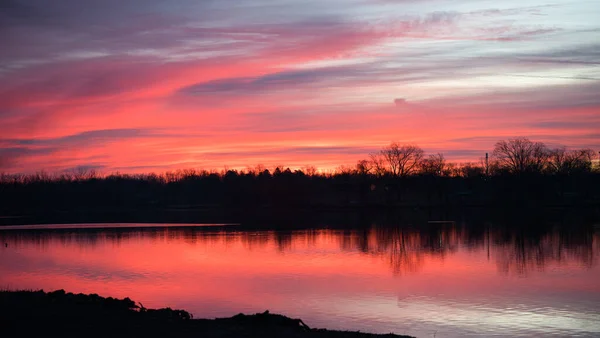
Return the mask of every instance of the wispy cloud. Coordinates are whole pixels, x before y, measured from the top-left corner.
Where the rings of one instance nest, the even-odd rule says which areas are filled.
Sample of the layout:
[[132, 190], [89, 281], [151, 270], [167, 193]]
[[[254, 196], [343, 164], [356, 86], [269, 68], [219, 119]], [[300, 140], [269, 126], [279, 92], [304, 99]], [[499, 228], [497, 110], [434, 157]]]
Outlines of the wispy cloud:
[[598, 36], [600, 29], [590, 3], [559, 0], [551, 3], [540, 0], [532, 3], [459, 1], [367, 0], [296, 1], [238, 0], [217, 1], [103, 0], [77, 1], [8, 0], [0, 2], [0, 44], [9, 48], [0, 48], [0, 169], [10, 171], [63, 170], [80, 166], [96, 166], [104, 171], [153, 168], [243, 166], [256, 163], [315, 163], [327, 168], [350, 163], [392, 140], [420, 143], [426, 150], [448, 152], [448, 157], [463, 160], [491, 147], [497, 138], [524, 135], [569, 145], [593, 145], [599, 142], [596, 134], [600, 84]]

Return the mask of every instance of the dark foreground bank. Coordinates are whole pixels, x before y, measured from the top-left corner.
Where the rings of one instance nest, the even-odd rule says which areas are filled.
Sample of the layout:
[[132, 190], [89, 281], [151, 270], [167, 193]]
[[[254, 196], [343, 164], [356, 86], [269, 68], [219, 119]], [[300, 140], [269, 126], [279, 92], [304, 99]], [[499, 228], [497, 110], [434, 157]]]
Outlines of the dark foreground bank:
[[351, 338], [382, 337], [408, 337], [390, 334], [386, 335], [378, 335], [362, 333], [309, 328], [302, 320], [269, 313], [268, 312], [252, 315], [239, 314], [230, 318], [208, 319], [194, 319], [187, 311], [168, 309], [147, 309], [128, 298], [123, 299], [105, 298], [94, 294], [90, 295], [67, 293], [62, 290], [52, 292], [36, 291], [0, 291], [0, 336], [5, 337], [179, 337], [328, 337]]

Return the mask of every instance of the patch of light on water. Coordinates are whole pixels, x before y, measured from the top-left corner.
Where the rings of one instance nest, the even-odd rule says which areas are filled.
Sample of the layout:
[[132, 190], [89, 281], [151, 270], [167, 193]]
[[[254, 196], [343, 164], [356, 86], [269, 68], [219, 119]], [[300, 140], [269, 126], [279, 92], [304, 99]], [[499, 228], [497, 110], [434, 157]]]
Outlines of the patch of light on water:
[[[399, 301], [392, 297], [370, 297], [357, 299], [344, 297], [331, 302], [335, 304], [335, 313], [342, 312], [347, 315], [356, 317], [360, 321], [373, 322], [373, 326], [379, 326], [379, 331], [383, 332], [409, 329], [414, 334], [426, 334], [434, 328], [439, 329], [438, 335], [448, 337], [454, 334], [461, 336], [465, 335], [474, 336], [502, 335], [513, 336], [528, 335], [538, 333], [573, 336], [578, 335], [588, 335], [592, 336], [600, 334], [600, 314], [594, 313], [585, 313], [550, 307], [535, 307], [519, 306], [506, 308], [475, 304], [440, 300], [429, 297], [409, 297]], [[413, 323], [411, 328], [406, 327], [404, 323]], [[428, 328], [427, 332], [422, 331], [424, 327]], [[365, 317], [366, 312], [370, 316]]]

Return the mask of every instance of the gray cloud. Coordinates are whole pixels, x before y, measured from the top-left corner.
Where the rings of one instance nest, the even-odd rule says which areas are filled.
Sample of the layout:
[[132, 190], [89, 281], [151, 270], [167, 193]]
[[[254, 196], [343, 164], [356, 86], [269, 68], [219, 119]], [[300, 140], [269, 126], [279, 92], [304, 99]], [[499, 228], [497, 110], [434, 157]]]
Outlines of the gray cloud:
[[565, 120], [555, 121], [546, 121], [536, 122], [529, 124], [533, 127], [547, 129], [557, 129], [562, 130], [566, 129], [579, 130], [593, 129], [600, 130], [600, 116], [594, 120], [580, 121]]
[[46, 155], [55, 152], [58, 148], [39, 148], [17, 147], [6, 147], [0, 148], [0, 155], [4, 158], [17, 157], [37, 155]]
[[596, 42], [592, 43], [580, 43], [574, 46], [560, 47], [552, 49], [548, 49], [537, 53], [519, 53], [515, 56], [520, 62], [529, 63], [548, 63], [582, 65], [596, 65], [600, 64], [600, 43]]
[[402, 98], [396, 98], [395, 100], [394, 98], [394, 103], [397, 107], [401, 107], [407, 105], [408, 103], [406, 99]]
[[[0, 0], [0, 45], [10, 47], [0, 49], [0, 124], [8, 135], [34, 135], [37, 128], [52, 128], [77, 115], [77, 120], [115, 108], [125, 108], [129, 100], [148, 99], [162, 110], [164, 101], [171, 108], [179, 104], [187, 109], [214, 99], [215, 105], [241, 98], [254, 102], [280, 92], [311, 98], [303, 109], [260, 114], [246, 111], [227, 122], [226, 131], [263, 133], [350, 129], [374, 125], [349, 121], [331, 107], [318, 103], [333, 92], [342, 100], [358, 100], [364, 87], [375, 93], [380, 87], [391, 112], [392, 95], [402, 95], [393, 102], [396, 106], [435, 107], [479, 105], [495, 111], [563, 109], [600, 106], [597, 64], [600, 56], [597, 24], [591, 21], [578, 30], [562, 20], [570, 18], [553, 7], [537, 6], [494, 9], [506, 5], [472, 2], [462, 7], [450, 2], [437, 2], [433, 13], [430, 4], [412, 0], [400, 0], [380, 8], [381, 1], [331, 1], [209, 0], [88, 0]], [[82, 147], [119, 140], [162, 135], [160, 131], [141, 129], [121, 129], [92, 131], [50, 139], [20, 139], [0, 140], [3, 155], [0, 166], [8, 166], [8, 162], [70, 146]], [[168, 85], [190, 81], [205, 70], [212, 78], [230, 77], [173, 89]], [[294, 64], [334, 64], [339, 60], [349, 66], [290, 70]], [[563, 8], [585, 18], [591, 18], [584, 5], [564, 3]], [[261, 76], [240, 76], [225, 69], [230, 63], [249, 71], [263, 72]], [[363, 104], [352, 101], [367, 122], [370, 102]], [[579, 129], [591, 124], [579, 117], [569, 128]], [[294, 106], [294, 95], [282, 96], [280, 104]], [[558, 80], [559, 85], [544, 84], [546, 78]], [[485, 77], [498, 79], [493, 83], [485, 83]], [[409, 3], [410, 11], [403, 11], [401, 5]], [[551, 130], [552, 124], [534, 126]], [[147, 96], [146, 88], [152, 88], [153, 97]], [[207, 113], [214, 106], [205, 105]]]
[[108, 168], [106, 164], [95, 163], [95, 164], [90, 163], [88, 164], [84, 164], [66, 168], [62, 171], [67, 172], [88, 172], [93, 171], [100, 172]]
[[104, 142], [116, 139], [124, 139], [155, 136], [162, 136], [154, 131], [142, 129], [107, 129], [103, 130], [97, 130], [87, 131], [76, 134], [56, 138], [36, 139], [21, 139], [5, 140], [5, 142], [11, 143], [24, 146], [59, 146], [81, 144], [88, 145], [92, 143]]
[[185, 87], [179, 90], [180, 94], [191, 95], [234, 94], [232, 95], [248, 94], [282, 90], [309, 85], [313, 85], [327, 80], [338, 81], [343, 78], [355, 77], [358, 69], [349, 67], [332, 67], [328, 68], [312, 69], [305, 70], [287, 71], [255, 77], [232, 78], [228, 79], [211, 81]]
[[[137, 129], [108, 129], [106, 130], [96, 130], [83, 132], [76, 134], [53, 138], [6, 139], [0, 139], [0, 170], [6, 170], [14, 166], [21, 160], [25, 158], [31, 158], [42, 155], [49, 155], [65, 149], [74, 148], [83, 149], [114, 141], [147, 137], [167, 137], [171, 135], [162, 134], [155, 130]], [[106, 167], [102, 164], [94, 163], [89, 166], [99, 166], [98, 169]]]
[[457, 95], [451, 98], [434, 99], [429, 102], [432, 106], [459, 106], [484, 107], [484, 109], [497, 109], [500, 107], [508, 112], [515, 111], [538, 111], [584, 107], [595, 107], [600, 105], [600, 98], [597, 94], [600, 90], [600, 81], [586, 81], [577, 83], [540, 86], [535, 86], [528, 88], [498, 88], [494, 93], [478, 93], [462, 95]]
[[8, 170], [14, 167], [18, 162], [21, 158], [43, 155], [48, 155], [55, 152], [59, 149], [55, 147], [37, 148], [33, 148], [21, 146], [4, 146], [0, 148], [0, 171], [4, 170]]

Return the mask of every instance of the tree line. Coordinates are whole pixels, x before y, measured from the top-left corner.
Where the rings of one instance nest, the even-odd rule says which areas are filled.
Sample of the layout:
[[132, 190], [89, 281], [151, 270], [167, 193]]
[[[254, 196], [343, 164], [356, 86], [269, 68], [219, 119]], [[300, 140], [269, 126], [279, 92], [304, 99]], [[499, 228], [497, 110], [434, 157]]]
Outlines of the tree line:
[[241, 170], [207, 170], [185, 169], [166, 172], [162, 174], [120, 174], [119, 172], [103, 176], [94, 170], [83, 168], [52, 174], [43, 171], [32, 175], [20, 174], [0, 174], [0, 183], [24, 183], [58, 181], [77, 181], [95, 179], [133, 179], [155, 181], [165, 183], [186, 180], [195, 177], [207, 177], [244, 176], [265, 177], [285, 175], [317, 176], [330, 177], [338, 175], [370, 175], [378, 177], [405, 177], [419, 175], [430, 176], [461, 177], [533, 174], [558, 175], [567, 175], [593, 173], [600, 173], [600, 165], [593, 163], [599, 157], [593, 149], [569, 149], [562, 147], [552, 149], [541, 142], [534, 142], [524, 137], [497, 141], [489, 159], [487, 154], [477, 162], [457, 163], [447, 161], [443, 153], [426, 155], [424, 150], [417, 145], [392, 142], [377, 152], [369, 154], [368, 158], [357, 161], [356, 166], [341, 166], [332, 172], [323, 172], [312, 166], [294, 170], [279, 165], [270, 170], [263, 165], [259, 165]]
[[502, 140], [496, 143], [491, 157], [486, 156], [477, 163], [468, 163], [460, 165], [448, 162], [442, 153], [425, 156], [425, 152], [419, 146], [412, 144], [401, 144], [394, 142], [375, 153], [370, 154], [369, 159], [359, 160], [353, 172], [364, 174], [370, 174], [378, 176], [388, 175], [398, 177], [404, 177], [412, 175], [452, 176], [456, 177], [461, 176], [502, 175], [509, 174], [519, 175], [526, 174], [575, 174], [590, 173], [599, 168], [593, 166], [593, 161], [598, 157], [593, 149], [568, 149], [564, 147], [551, 149], [541, 142], [534, 142], [526, 138], [517, 138], [506, 140]]
[[542, 143], [522, 138], [498, 141], [490, 155], [476, 163], [455, 164], [447, 161], [442, 153], [427, 155], [418, 145], [393, 142], [350, 167], [341, 167], [330, 173], [319, 172], [315, 167], [293, 170], [280, 166], [270, 169], [261, 165], [243, 170], [210, 171], [189, 169], [159, 174], [118, 174], [101, 175], [93, 171], [84, 169], [52, 175], [44, 172], [32, 175], [0, 175], [0, 215], [22, 215], [37, 212], [77, 210], [87, 216], [91, 210], [156, 210], [162, 208], [196, 208], [229, 207], [253, 210], [260, 207], [303, 207], [313, 209], [317, 207], [475, 206], [486, 205], [553, 206], [600, 206], [600, 170], [595, 164], [596, 154], [592, 149], [551, 149]]

